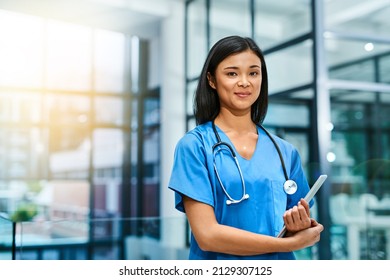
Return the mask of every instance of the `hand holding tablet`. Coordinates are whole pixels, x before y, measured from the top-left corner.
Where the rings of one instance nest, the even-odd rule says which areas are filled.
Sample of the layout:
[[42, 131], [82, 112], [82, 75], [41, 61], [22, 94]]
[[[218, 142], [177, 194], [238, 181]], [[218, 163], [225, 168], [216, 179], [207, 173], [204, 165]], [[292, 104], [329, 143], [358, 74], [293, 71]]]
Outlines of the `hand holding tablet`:
[[[316, 182], [315, 182], [313, 186], [307, 194], [304, 199], [306, 201], [309, 203], [310, 201], [318, 191], [323, 184], [327, 178], [327, 175], [320, 175]], [[285, 225], [276, 237], [283, 237], [287, 230]]]

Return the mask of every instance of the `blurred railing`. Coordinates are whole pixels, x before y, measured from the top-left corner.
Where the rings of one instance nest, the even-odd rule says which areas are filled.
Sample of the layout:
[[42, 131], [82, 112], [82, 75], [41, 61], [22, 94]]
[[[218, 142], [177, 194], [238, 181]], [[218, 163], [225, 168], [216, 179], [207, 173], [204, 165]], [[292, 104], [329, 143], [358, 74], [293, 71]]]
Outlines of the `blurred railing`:
[[[188, 251], [189, 237], [187, 221], [183, 216], [174, 218], [133, 218], [129, 219], [113, 218], [96, 219], [92, 220], [81, 219], [46, 221], [48, 220], [13, 223], [5, 218], [1, 221], [6, 225], [2, 227], [1, 238], [6, 241], [0, 249], [0, 253], [7, 259], [28, 260], [135, 260], [188, 260]], [[312, 259], [310, 248], [297, 252], [298, 259]]]
[[[150, 260], [188, 260], [189, 228], [185, 217], [160, 218], [132, 218], [126, 219], [109, 217], [90, 220], [83, 218], [48, 220], [36, 220], [29, 222], [13, 222], [5, 216], [0, 216], [0, 260]], [[338, 221], [330, 228], [332, 239], [332, 251], [333, 259], [390, 259], [390, 215], [384, 215], [366, 214], [364, 219], [358, 218], [356, 223], [349, 217], [344, 224]], [[315, 246], [295, 252], [298, 259], [317, 259], [319, 249]], [[337, 217], [341, 217], [343, 207], [334, 204], [331, 208], [340, 209], [337, 213]], [[356, 211], [357, 207], [350, 207]]]
[[[188, 259], [188, 250], [187, 246], [188, 240], [181, 240], [177, 236], [184, 236], [187, 221], [183, 218], [153, 218], [131, 219], [108, 218], [106, 219], [84, 220], [67, 220], [20, 222], [15, 225], [14, 246], [12, 246], [12, 227], [13, 223], [5, 219], [0, 220], [6, 225], [1, 227], [1, 239], [5, 241], [0, 249], [1, 257], [12, 260], [12, 248], [15, 248], [14, 259], [27, 260], [90, 260], [99, 259], [116, 260], [125, 259], [129, 260], [148, 259]], [[176, 232], [181, 232], [176, 236], [172, 234]]]
[[8, 260], [15, 259], [16, 246], [15, 245], [15, 228], [16, 224], [14, 223], [4, 215], [3, 216], [0, 212], [0, 260]]

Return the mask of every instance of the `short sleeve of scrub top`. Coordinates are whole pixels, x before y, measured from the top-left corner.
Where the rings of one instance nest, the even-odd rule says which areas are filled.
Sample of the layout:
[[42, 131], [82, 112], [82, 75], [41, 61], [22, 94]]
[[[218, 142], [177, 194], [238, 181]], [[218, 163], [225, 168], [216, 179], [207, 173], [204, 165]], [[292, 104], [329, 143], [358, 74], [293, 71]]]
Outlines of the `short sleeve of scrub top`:
[[182, 212], [185, 212], [182, 199], [182, 195], [185, 195], [193, 199], [211, 206], [214, 206], [213, 196], [209, 178], [204, 146], [201, 143], [201, 139], [197, 134], [191, 133], [187, 133], [179, 142], [176, 147], [174, 157], [174, 164], [169, 184], [169, 187], [175, 190], [175, 205], [176, 209]]

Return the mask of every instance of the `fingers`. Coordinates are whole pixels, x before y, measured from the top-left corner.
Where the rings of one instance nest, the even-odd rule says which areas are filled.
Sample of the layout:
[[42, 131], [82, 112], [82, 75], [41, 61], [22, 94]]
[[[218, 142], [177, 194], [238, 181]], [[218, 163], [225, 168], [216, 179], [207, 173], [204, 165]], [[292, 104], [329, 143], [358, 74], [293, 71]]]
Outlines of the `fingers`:
[[316, 229], [318, 232], [319, 235], [324, 229], [324, 226], [313, 219], [311, 219], [312, 225], [311, 227]]
[[311, 226], [311, 220], [309, 214], [310, 214], [307, 202], [303, 200], [302, 201], [298, 203], [298, 205], [286, 211], [283, 218], [285, 223], [288, 230], [293, 232], [308, 228]]
[[298, 204], [298, 205], [302, 205], [305, 209], [308, 216], [310, 216], [310, 207], [308, 202], [302, 198]]

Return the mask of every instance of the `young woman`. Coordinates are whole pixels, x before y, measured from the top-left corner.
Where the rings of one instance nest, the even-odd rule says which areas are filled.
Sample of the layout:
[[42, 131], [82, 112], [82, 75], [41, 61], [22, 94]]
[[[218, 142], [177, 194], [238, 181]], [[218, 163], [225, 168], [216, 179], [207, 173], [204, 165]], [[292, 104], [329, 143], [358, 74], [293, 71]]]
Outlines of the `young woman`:
[[[235, 36], [230, 36], [220, 40], [211, 48], [202, 70], [195, 96], [194, 109], [197, 126], [186, 134], [177, 145], [169, 188], [175, 191], [176, 209], [186, 213], [191, 229], [190, 259], [295, 259], [293, 251], [314, 245], [319, 240], [323, 226], [310, 217], [310, 207], [313, 201], [308, 204], [303, 198], [310, 189], [302, 168], [299, 154], [293, 146], [280, 138], [267, 132], [261, 125], [266, 115], [268, 104], [268, 86], [266, 65], [261, 50], [252, 39]], [[283, 239], [276, 237], [285, 224], [288, 231]]]

